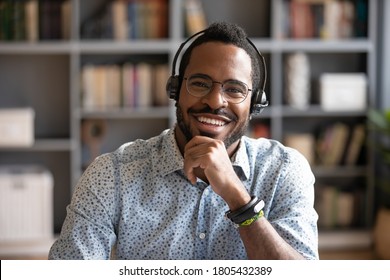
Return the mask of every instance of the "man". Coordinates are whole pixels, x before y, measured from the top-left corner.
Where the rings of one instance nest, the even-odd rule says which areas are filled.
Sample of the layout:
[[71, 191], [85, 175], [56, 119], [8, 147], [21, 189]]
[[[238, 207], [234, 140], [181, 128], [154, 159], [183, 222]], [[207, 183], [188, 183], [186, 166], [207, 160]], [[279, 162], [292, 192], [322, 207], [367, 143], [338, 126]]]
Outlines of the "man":
[[[264, 93], [265, 75], [261, 56], [239, 26], [225, 23], [215, 23], [199, 34], [183, 55], [177, 76], [173, 74], [168, 83], [168, 93], [176, 100], [177, 114], [177, 123], [174, 128], [148, 140], [139, 140], [122, 145], [117, 151], [99, 156], [87, 169], [76, 188], [60, 237], [50, 249], [49, 259], [107, 259], [111, 257], [125, 259], [317, 259], [317, 214], [313, 208], [314, 198], [314, 177], [306, 160], [299, 153], [272, 140], [264, 139], [253, 139], [243, 136], [253, 112], [266, 105]], [[257, 94], [262, 95], [259, 102]]]

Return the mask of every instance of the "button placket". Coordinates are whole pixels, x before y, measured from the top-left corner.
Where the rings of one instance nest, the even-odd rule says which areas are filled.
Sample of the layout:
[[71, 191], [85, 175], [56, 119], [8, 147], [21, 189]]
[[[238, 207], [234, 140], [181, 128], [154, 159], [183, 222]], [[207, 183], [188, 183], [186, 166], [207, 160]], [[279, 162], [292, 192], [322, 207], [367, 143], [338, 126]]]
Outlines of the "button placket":
[[198, 212], [198, 216], [196, 232], [196, 253], [198, 258], [200, 259], [204, 259], [207, 255], [207, 219], [210, 215], [209, 210], [210, 212], [209, 206], [208, 208], [210, 197], [210, 190], [206, 187], [207, 188], [203, 188], [200, 199]]

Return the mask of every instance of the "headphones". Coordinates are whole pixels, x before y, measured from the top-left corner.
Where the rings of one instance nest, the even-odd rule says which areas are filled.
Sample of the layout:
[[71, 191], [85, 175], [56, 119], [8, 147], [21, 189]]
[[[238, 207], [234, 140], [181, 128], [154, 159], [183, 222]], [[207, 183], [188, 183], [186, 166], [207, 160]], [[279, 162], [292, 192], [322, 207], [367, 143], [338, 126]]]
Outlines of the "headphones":
[[[267, 74], [265, 60], [264, 58], [252, 41], [248, 38], [246, 38], [248, 42], [254, 49], [259, 57], [261, 77], [263, 82], [262, 87], [257, 91], [252, 93], [251, 104], [251, 115], [256, 115], [260, 114], [269, 103], [266, 96], [265, 89]], [[169, 98], [177, 101], [179, 97], [180, 89], [180, 81], [179, 76], [175, 74], [176, 68], [176, 63], [179, 56], [182, 50], [187, 43], [194, 38], [200, 35], [205, 33], [207, 29], [198, 32], [194, 34], [183, 42], [180, 46], [175, 55], [173, 60], [171, 76], [169, 78], [166, 85], [166, 91]]]

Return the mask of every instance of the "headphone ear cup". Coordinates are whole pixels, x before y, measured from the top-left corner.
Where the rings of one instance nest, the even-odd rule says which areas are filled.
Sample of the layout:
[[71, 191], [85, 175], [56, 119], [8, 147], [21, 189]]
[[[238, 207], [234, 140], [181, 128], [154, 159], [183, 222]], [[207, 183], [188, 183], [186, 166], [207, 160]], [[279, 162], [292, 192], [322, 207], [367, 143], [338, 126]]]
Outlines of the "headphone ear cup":
[[176, 74], [175, 76], [170, 76], [167, 82], [166, 86], [166, 90], [167, 94], [170, 99], [176, 100], [178, 99], [179, 91], [179, 78]]
[[265, 107], [267, 107], [269, 103], [268, 102], [266, 95], [267, 94], [263, 91], [257, 91], [254, 95], [252, 99], [251, 110], [251, 115], [258, 115], [263, 111]]

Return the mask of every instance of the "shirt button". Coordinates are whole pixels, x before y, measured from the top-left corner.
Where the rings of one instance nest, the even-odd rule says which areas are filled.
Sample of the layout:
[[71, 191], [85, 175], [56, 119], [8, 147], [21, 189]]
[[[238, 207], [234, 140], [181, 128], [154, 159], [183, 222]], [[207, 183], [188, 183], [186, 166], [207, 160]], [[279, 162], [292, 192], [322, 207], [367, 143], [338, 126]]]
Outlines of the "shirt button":
[[200, 233], [199, 236], [199, 238], [203, 240], [204, 238], [205, 240], [206, 234], [204, 233]]

